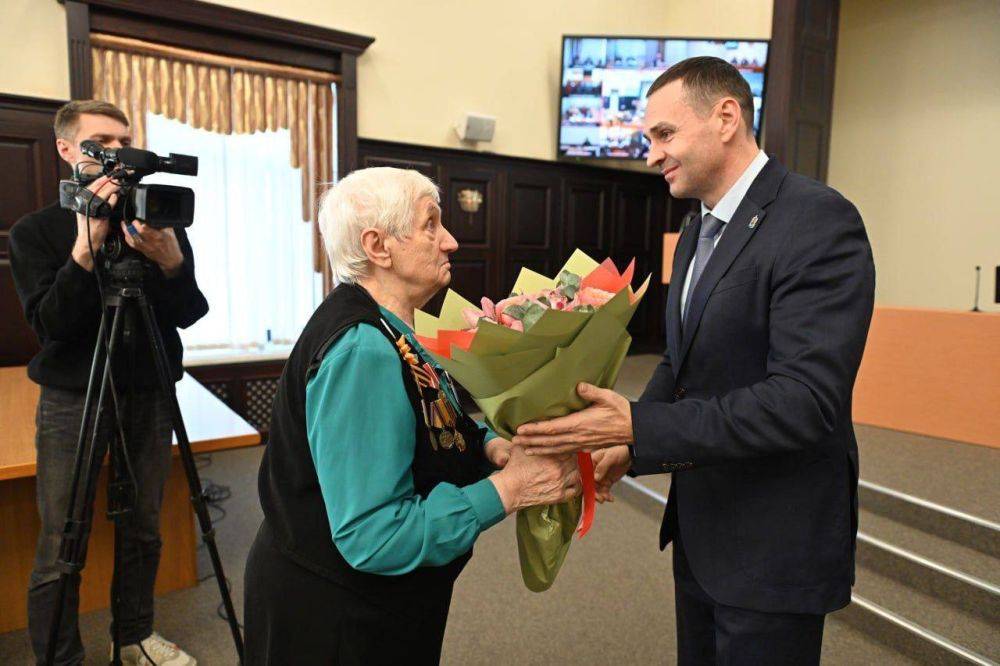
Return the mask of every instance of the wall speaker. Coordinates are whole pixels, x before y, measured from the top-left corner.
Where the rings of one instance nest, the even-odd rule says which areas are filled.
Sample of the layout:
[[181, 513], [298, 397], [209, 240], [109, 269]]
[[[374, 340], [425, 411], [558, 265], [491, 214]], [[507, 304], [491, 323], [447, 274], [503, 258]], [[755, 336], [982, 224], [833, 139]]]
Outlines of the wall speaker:
[[455, 127], [456, 132], [461, 140], [466, 141], [487, 142], [491, 141], [494, 135], [496, 122], [496, 118], [482, 114], [466, 112], [460, 119], [458, 123]]

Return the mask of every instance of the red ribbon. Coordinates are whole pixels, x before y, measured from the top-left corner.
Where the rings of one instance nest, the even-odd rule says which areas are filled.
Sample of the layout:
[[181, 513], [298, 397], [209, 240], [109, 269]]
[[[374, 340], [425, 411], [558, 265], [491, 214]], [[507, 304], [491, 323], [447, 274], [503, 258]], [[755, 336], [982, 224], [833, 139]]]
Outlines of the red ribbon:
[[591, 454], [587, 452], [578, 452], [577, 456], [583, 492], [583, 510], [577, 532], [579, 538], [583, 538], [589, 531], [593, 523], [595, 512], [595, 501], [596, 487], [594, 475], [594, 468]]

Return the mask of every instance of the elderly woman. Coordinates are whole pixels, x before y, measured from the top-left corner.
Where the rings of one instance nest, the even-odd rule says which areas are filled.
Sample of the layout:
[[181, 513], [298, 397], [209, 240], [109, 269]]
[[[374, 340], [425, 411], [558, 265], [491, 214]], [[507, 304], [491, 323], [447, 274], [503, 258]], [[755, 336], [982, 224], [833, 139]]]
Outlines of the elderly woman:
[[469, 558], [478, 535], [524, 505], [561, 502], [579, 492], [579, 479], [573, 458], [529, 457], [471, 419], [461, 408], [449, 378], [418, 344], [413, 333], [413, 313], [450, 281], [449, 255], [459, 246], [442, 224], [438, 190], [431, 180], [414, 171], [377, 167], [351, 173], [326, 194], [319, 209], [320, 227], [338, 286], [310, 318], [289, 358], [275, 400], [269, 441], [260, 468], [259, 489], [265, 517], [246, 563], [246, 664], [331, 664], [434, 663], [438, 662], [454, 582]]

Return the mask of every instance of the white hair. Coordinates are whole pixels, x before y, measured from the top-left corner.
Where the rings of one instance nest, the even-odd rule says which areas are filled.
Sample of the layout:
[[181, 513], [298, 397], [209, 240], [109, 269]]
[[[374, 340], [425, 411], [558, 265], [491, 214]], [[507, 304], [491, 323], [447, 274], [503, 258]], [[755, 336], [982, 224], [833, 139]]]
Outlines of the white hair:
[[319, 206], [318, 221], [335, 283], [355, 283], [369, 273], [368, 259], [361, 242], [362, 231], [367, 228], [379, 229], [397, 238], [404, 238], [410, 234], [418, 200], [430, 196], [436, 203], [440, 203], [439, 189], [433, 181], [417, 171], [388, 167], [376, 167], [356, 170], [341, 180], [323, 195]]

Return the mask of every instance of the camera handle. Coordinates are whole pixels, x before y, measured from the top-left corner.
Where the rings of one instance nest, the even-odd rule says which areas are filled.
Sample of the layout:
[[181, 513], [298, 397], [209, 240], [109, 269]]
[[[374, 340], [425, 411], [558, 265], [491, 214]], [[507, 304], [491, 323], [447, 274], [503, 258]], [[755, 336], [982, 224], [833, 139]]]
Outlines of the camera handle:
[[[109, 445], [100, 431], [110, 393], [116, 424], [116, 437], [112, 439], [109, 475], [109, 518], [115, 522], [114, 571], [112, 582], [112, 621], [114, 627], [112, 665], [121, 666], [118, 617], [121, 523], [131, 510], [129, 498], [135, 498], [135, 487], [129, 480], [121, 481], [120, 474], [128, 468], [125, 440], [113, 377], [113, 360], [122, 336], [124, 319], [138, 308], [151, 345], [161, 391], [168, 397], [172, 427], [178, 441], [178, 449], [187, 479], [192, 503], [220, 591], [239, 661], [243, 662], [244, 646], [219, 554], [203, 491], [177, 399], [174, 383], [170, 381], [167, 357], [152, 307], [139, 285], [115, 288], [105, 299], [86, 394], [77, 445], [66, 520], [60, 545], [58, 602], [50, 626], [45, 664], [53, 665], [69, 580], [84, 568], [98, 476]], [[90, 416], [95, 389], [98, 393], [95, 423], [91, 431]], [[104, 365], [99, 390], [97, 378], [102, 356]], [[110, 334], [106, 336], [109, 310], [113, 310]]]

